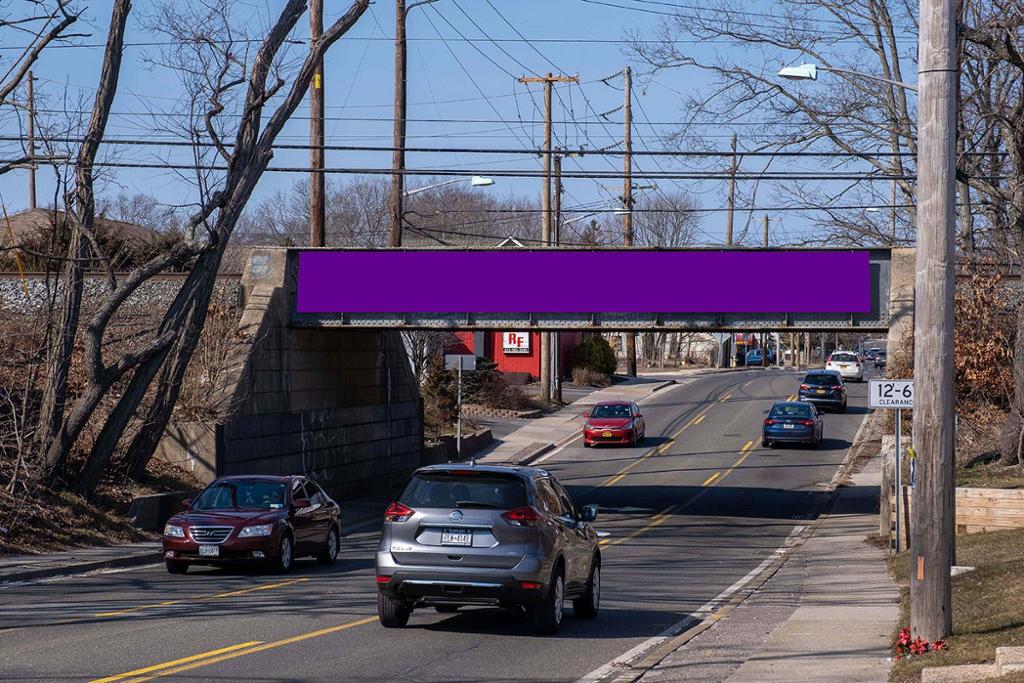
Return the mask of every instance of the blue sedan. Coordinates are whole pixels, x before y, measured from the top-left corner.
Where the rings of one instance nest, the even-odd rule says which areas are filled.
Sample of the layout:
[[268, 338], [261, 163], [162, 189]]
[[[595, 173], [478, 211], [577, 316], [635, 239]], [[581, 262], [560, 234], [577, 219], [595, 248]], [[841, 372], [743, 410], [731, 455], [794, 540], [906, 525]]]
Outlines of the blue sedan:
[[810, 444], [817, 448], [823, 437], [823, 419], [813, 404], [799, 401], [781, 401], [774, 403], [763, 424], [762, 447], [772, 447], [775, 443], [786, 442]]

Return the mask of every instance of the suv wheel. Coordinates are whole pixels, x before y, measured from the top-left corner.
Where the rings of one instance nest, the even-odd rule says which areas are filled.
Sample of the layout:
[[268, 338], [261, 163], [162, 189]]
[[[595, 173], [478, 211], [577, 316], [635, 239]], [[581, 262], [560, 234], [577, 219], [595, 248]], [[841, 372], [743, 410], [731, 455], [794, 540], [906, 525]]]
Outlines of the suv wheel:
[[276, 573], [286, 573], [291, 570], [293, 562], [294, 548], [292, 538], [288, 533], [282, 534], [277, 557], [273, 564], [273, 568]]
[[554, 634], [558, 632], [562, 623], [565, 594], [563, 572], [559, 568], [554, 575], [548, 593], [542, 601], [532, 607], [531, 616], [534, 630], [538, 633], [548, 635]]
[[331, 565], [335, 564], [337, 558], [339, 547], [338, 533], [336, 528], [332, 526], [329, 532], [325, 546], [317, 557], [319, 563], [325, 565]]
[[573, 601], [573, 611], [575, 616], [579, 618], [592, 619], [596, 617], [600, 606], [601, 578], [600, 564], [595, 557], [588, 582], [586, 590], [583, 595]]
[[385, 593], [378, 591], [377, 600], [377, 609], [379, 622], [386, 628], [399, 628], [403, 627], [407, 624], [412, 610], [405, 604], [388, 596]]
[[165, 560], [166, 570], [171, 574], [185, 574], [188, 570], [189, 565], [186, 563], [169, 560]]

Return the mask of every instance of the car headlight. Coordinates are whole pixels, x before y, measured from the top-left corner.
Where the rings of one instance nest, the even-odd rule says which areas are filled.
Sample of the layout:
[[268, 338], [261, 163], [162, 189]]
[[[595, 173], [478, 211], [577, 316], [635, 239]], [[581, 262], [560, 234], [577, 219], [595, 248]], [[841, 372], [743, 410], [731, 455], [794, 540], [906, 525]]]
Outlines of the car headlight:
[[164, 536], [179, 538], [184, 538], [185, 536], [184, 530], [182, 526], [173, 524], [166, 524], [164, 530]]
[[273, 524], [266, 524], [264, 525], [257, 525], [245, 527], [241, 530], [238, 536], [239, 538], [256, 537], [263, 537], [270, 536], [273, 531]]

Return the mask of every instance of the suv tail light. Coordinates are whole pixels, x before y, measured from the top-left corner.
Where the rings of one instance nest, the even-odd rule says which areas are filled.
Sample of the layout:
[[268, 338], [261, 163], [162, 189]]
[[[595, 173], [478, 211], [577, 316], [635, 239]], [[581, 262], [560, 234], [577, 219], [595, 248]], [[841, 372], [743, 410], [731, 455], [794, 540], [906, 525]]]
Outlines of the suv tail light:
[[799, 388], [804, 391], [812, 389], [811, 388], [809, 384], [808, 384], [801, 384]]
[[843, 389], [843, 385], [834, 385], [830, 387], [831, 390], [836, 391], [841, 390]]
[[764, 425], [768, 426], [773, 425], [777, 422], [773, 419], [769, 418], [764, 420]]
[[384, 514], [386, 522], [403, 522], [408, 520], [415, 512], [414, 510], [398, 502], [394, 502], [389, 505]]
[[812, 426], [815, 424], [813, 419], [802, 419], [798, 421], [800, 425], [807, 426]]
[[541, 516], [539, 512], [531, 506], [524, 506], [504, 513], [500, 516], [513, 526], [536, 526], [541, 520]]

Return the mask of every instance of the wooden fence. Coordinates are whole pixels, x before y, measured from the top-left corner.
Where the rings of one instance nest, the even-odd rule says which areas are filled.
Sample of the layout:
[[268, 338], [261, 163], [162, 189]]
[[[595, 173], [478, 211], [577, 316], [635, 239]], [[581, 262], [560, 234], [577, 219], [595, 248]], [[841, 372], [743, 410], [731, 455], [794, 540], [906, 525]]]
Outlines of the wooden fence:
[[[957, 533], [972, 533], [1014, 528], [1024, 528], [1024, 489], [957, 488], [955, 500], [956, 527]], [[904, 548], [908, 546], [907, 523], [910, 518], [909, 510], [912, 503], [912, 495], [910, 487], [904, 487], [903, 500], [906, 504], [903, 517]], [[889, 495], [890, 519], [895, 521], [895, 495]], [[890, 540], [893, 547], [895, 542], [895, 523], [890, 527]]]

